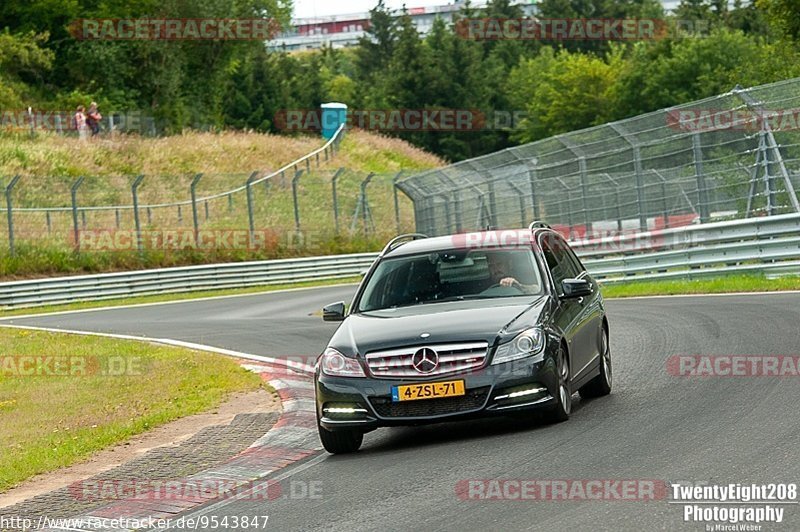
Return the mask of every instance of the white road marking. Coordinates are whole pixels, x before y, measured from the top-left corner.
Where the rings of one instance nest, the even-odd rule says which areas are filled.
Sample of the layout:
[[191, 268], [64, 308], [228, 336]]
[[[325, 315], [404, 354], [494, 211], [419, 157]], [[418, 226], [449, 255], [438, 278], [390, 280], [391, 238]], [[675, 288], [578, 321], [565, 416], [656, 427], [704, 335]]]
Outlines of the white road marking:
[[64, 329], [44, 327], [9, 324], [0, 323], [0, 327], [48, 332], [101, 337], [124, 340], [140, 341], [176, 347], [181, 347], [201, 351], [214, 353], [286, 367], [291, 370], [303, 372], [309, 374], [314, 374], [314, 367], [294, 361], [290, 361], [264, 356], [257, 355], [200, 344], [169, 339], [162, 339], [143, 336], [136, 336], [111, 333], [105, 333]]

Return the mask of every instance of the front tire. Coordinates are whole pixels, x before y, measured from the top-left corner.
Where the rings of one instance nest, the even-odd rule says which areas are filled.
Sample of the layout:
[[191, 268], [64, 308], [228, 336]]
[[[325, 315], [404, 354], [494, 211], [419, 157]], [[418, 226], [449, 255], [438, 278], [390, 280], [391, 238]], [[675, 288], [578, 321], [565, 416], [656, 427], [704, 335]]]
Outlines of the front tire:
[[601, 341], [600, 374], [585, 385], [578, 391], [582, 399], [589, 399], [608, 395], [611, 393], [613, 380], [611, 355], [607, 328], [604, 326], [602, 330]]
[[569, 419], [571, 411], [571, 402], [570, 371], [567, 356], [567, 352], [561, 344], [557, 356], [557, 363], [558, 385], [556, 396], [557, 403], [549, 410], [545, 416], [546, 421], [553, 423], [563, 422]]
[[320, 439], [325, 450], [332, 454], [343, 454], [352, 453], [358, 451], [363, 441], [363, 433], [359, 431], [349, 430], [329, 431], [318, 424], [318, 430]]

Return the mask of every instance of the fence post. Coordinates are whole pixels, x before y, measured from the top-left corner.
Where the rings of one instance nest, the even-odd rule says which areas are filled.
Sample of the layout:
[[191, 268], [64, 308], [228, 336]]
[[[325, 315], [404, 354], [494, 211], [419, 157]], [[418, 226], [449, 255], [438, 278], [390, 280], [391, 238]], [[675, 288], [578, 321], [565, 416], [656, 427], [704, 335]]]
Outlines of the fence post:
[[144, 179], [144, 175], [139, 175], [134, 181], [131, 188], [133, 199], [133, 205], [135, 228], [137, 249], [141, 252], [143, 247], [141, 232], [138, 204], [138, 188]]
[[632, 143], [633, 147], [634, 166], [637, 195], [637, 200], [639, 219], [640, 231], [647, 231], [647, 213], [645, 212], [644, 201], [644, 188], [642, 170], [640, 147]]
[[5, 188], [5, 194], [7, 214], [9, 241], [9, 249], [11, 257], [15, 256], [14, 236], [13, 217], [11, 193], [13, 189], [20, 179], [20, 175], [16, 175]]
[[700, 142], [699, 133], [692, 133], [693, 154], [698, 190], [698, 199], [701, 222], [708, 222], [710, 218], [707, 191], [705, 180], [703, 164], [702, 147]]
[[[371, 172], [367, 176], [361, 183], [360, 188], [361, 192], [360, 193], [359, 205], [364, 226], [364, 235], [368, 235], [371, 216], [367, 195], [367, 186], [376, 174]], [[353, 222], [355, 225], [356, 221], [356, 217], [354, 217]]]
[[248, 213], [249, 235], [249, 244], [251, 248], [254, 244], [254, 235], [255, 231], [254, 222], [253, 201], [252, 188], [252, 182], [258, 177], [258, 171], [252, 173], [246, 182], [246, 193]]
[[197, 173], [193, 179], [190, 185], [190, 190], [192, 210], [194, 237], [196, 246], [199, 246], [199, 223], [197, 210], [196, 197], [196, 188], [199, 182], [203, 175], [202, 173]]
[[509, 186], [516, 192], [518, 199], [520, 215], [520, 227], [526, 227], [526, 217], [525, 196], [523, 190], [515, 184], [509, 181]]
[[393, 188], [393, 195], [395, 214], [396, 230], [399, 235], [401, 231], [400, 216], [399, 205], [398, 188], [397, 183], [399, 179], [400, 179], [404, 172], [402, 169], [392, 180]]
[[538, 159], [532, 159], [529, 163], [529, 179], [531, 194], [531, 200], [533, 207], [533, 214], [534, 220], [540, 220], [540, 212], [536, 188], [537, 174], [536, 166], [538, 162]]
[[28, 112], [30, 123], [30, 130], [31, 138], [33, 138], [36, 136], [35, 127], [35, 120], [34, 116], [32, 112], [32, 108], [28, 106]]
[[73, 183], [70, 190], [72, 211], [75, 251], [80, 253], [80, 238], [78, 222], [77, 193], [78, 189], [84, 181], [84, 177], [82, 175]]
[[637, 195], [637, 200], [639, 223], [641, 231], [646, 231], [647, 227], [647, 213], [645, 212], [644, 203], [645, 202], [643, 184], [643, 174], [640, 147], [635, 141], [631, 139], [633, 135], [625, 130], [621, 124], [613, 122], [607, 125], [613, 129], [631, 146], [633, 157], [635, 184]]
[[332, 194], [334, 214], [335, 231], [338, 235], [339, 232], [339, 214], [337, 192], [337, 181], [338, 179], [344, 171], [344, 168], [339, 168], [334, 175], [332, 179]]
[[496, 199], [496, 195], [494, 183], [494, 179], [490, 177], [487, 183], [489, 194], [489, 222], [491, 226], [491, 229], [497, 229], [498, 223], [498, 217]]
[[664, 224], [664, 228], [669, 228], [669, 211], [667, 195], [667, 181], [665, 177], [657, 170], [653, 169], [652, 171], [661, 181], [660, 185], [662, 198], [662, 207]]
[[303, 173], [303, 169], [297, 171], [291, 182], [293, 202], [294, 215], [296, 232], [299, 233], [300, 231], [300, 220], [298, 198], [298, 182]]
[[443, 193], [438, 195], [444, 200], [445, 216], [445, 233], [450, 235], [451, 231], [451, 218], [450, 199], [448, 195]]
[[584, 214], [585, 234], [588, 238], [592, 235], [592, 224], [590, 220], [588, 201], [589, 195], [587, 177], [587, 171], [586, 158], [582, 155], [579, 159], [579, 167], [580, 177], [582, 196], [583, 196], [582, 201]]
[[[764, 155], [771, 154], [772, 163], [776, 163], [785, 183], [785, 189], [788, 195], [793, 208], [796, 212], [800, 212], [800, 201], [796, 192], [790, 176], [786, 167], [784, 159], [769, 122], [764, 115], [765, 112], [761, 103], [755, 101], [750, 94], [738, 84], [733, 91], [739, 98], [743, 100], [748, 108], [757, 110], [763, 133], [769, 149]], [[769, 191], [774, 192], [774, 178], [771, 178], [773, 181]], [[768, 185], [770, 179], [768, 176]]]
[[46, 211], [46, 222], [48, 234], [52, 233], [52, 229], [51, 216], [50, 211]]

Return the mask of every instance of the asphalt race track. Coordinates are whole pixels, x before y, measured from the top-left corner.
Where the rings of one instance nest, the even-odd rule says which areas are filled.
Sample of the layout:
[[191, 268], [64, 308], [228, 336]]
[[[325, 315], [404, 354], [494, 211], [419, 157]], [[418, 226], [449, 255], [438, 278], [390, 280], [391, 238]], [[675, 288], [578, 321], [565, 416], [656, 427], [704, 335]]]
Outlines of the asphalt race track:
[[[683, 522], [683, 504], [670, 504], [670, 497], [654, 501], [601, 501], [461, 500], [455, 488], [470, 479], [633, 479], [702, 484], [797, 483], [800, 478], [800, 379], [793, 377], [677, 377], [667, 373], [667, 360], [674, 355], [800, 355], [800, 293], [765, 295], [657, 298], [608, 301], [615, 380], [612, 396], [584, 403], [575, 397], [573, 417], [564, 424], [523, 426], [517, 421], [495, 420], [414, 428], [383, 429], [367, 435], [361, 451], [355, 455], [331, 457], [323, 454], [294, 466], [285, 473], [297, 490], [296, 496], [270, 501], [227, 501], [213, 507], [216, 516], [269, 515], [269, 530], [478, 530], [705, 530], [705, 524]], [[326, 288], [154, 306], [5, 320], [16, 324], [172, 338], [268, 356], [318, 354], [335, 327], [312, 315], [327, 303], [351, 297], [353, 287]], [[800, 530], [800, 505], [784, 505], [784, 523], [765, 525], [762, 530]], [[303, 496], [306, 486], [322, 486], [319, 497]]]

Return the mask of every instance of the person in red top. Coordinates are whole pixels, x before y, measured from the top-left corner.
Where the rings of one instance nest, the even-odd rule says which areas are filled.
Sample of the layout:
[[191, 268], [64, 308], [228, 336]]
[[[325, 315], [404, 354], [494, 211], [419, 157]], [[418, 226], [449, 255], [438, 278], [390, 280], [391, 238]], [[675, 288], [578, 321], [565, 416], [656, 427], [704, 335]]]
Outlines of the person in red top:
[[91, 102], [86, 118], [86, 122], [92, 133], [92, 137], [98, 134], [100, 130], [100, 120], [102, 119], [102, 115], [99, 113], [96, 102]]

